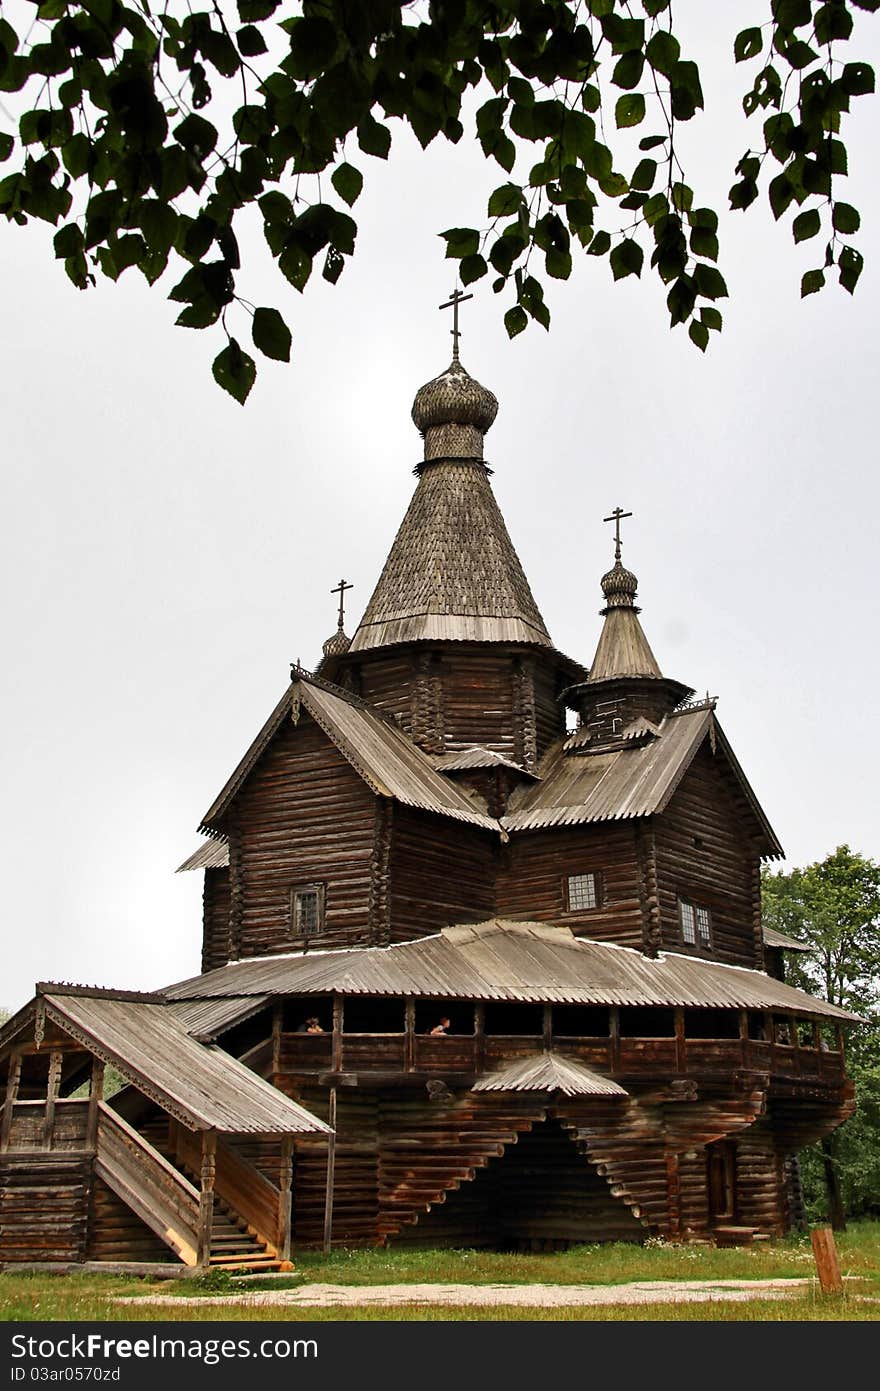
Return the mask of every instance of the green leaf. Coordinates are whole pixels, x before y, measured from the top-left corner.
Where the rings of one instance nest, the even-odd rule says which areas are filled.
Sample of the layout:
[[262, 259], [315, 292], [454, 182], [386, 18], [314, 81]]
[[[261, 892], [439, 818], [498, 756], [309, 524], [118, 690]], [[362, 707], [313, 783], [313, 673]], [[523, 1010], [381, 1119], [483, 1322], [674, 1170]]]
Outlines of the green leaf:
[[270, 307], [260, 307], [255, 310], [252, 323], [252, 336], [255, 347], [268, 357], [280, 361], [289, 362], [292, 339], [291, 333], [279, 311]]
[[817, 60], [819, 55], [809, 44], [801, 40], [794, 40], [784, 48], [783, 55], [792, 67], [796, 70], [801, 70]]
[[75, 256], [83, 250], [84, 240], [82, 231], [77, 224], [73, 223], [61, 228], [54, 236], [53, 242], [56, 258], [63, 259]]
[[727, 297], [728, 291], [723, 277], [716, 267], [698, 263], [694, 271], [693, 280], [701, 297], [713, 300]]
[[700, 312], [700, 319], [707, 329], [719, 331], [722, 329], [723, 320], [721, 312], [712, 306], [704, 306]]
[[459, 268], [459, 275], [462, 285], [467, 285], [483, 277], [488, 272], [488, 266], [483, 256], [476, 254], [466, 256], [461, 260]]
[[14, 136], [0, 132], [0, 163], [9, 158], [13, 151], [14, 147]]
[[671, 32], [659, 29], [651, 38], [646, 45], [645, 54], [649, 63], [654, 70], [668, 77], [680, 56], [680, 44]]
[[215, 359], [212, 368], [214, 378], [219, 385], [243, 405], [248, 397], [256, 376], [256, 366], [252, 358], [242, 350], [236, 339], [231, 338], [228, 344]]
[[851, 247], [844, 247], [841, 251], [838, 263], [839, 267], [839, 282], [851, 295], [862, 272], [864, 262], [861, 254], [855, 249]]
[[688, 186], [680, 182], [677, 182], [672, 185], [671, 192], [673, 205], [678, 212], [686, 212], [691, 208], [693, 200], [693, 192]]
[[240, 53], [245, 57], [259, 56], [267, 51], [267, 46], [259, 29], [253, 25], [247, 25], [237, 30], [236, 39]]
[[817, 292], [823, 288], [825, 283], [825, 278], [824, 273], [821, 269], [808, 271], [803, 275], [801, 283], [801, 297], [805, 297], [809, 295]]
[[692, 320], [689, 326], [688, 333], [691, 340], [699, 349], [701, 352], [705, 352], [709, 339], [709, 331], [705, 324], [699, 321]]
[[641, 276], [644, 254], [642, 247], [634, 239], [626, 238], [612, 249], [610, 256], [610, 264], [615, 282], [630, 275]]
[[639, 151], [648, 151], [661, 145], [665, 144], [668, 137], [661, 135], [657, 135], [642, 138], [639, 142]]
[[446, 241], [446, 259], [458, 259], [479, 254], [479, 231], [468, 228], [453, 228], [441, 234], [442, 238]]
[[611, 237], [607, 231], [599, 230], [595, 235], [588, 249], [588, 254], [596, 256], [604, 255], [609, 251], [611, 244]]
[[669, 207], [666, 195], [661, 192], [654, 195], [644, 204], [643, 213], [645, 219], [649, 226], [653, 226], [659, 218], [668, 213]]
[[615, 108], [615, 116], [617, 128], [625, 128], [637, 126], [644, 119], [646, 112], [645, 97], [640, 93], [628, 93], [618, 99]]
[[842, 202], [833, 204], [832, 221], [834, 229], [838, 232], [845, 235], [852, 234], [859, 230], [861, 219], [858, 210], [849, 204]]
[[512, 338], [527, 328], [528, 321], [528, 317], [525, 311], [518, 305], [510, 308], [504, 315], [504, 325], [509, 337]]
[[768, 192], [772, 211], [777, 221], [783, 214], [793, 199], [795, 190], [786, 173], [783, 172], [771, 181]]
[[642, 76], [645, 58], [642, 52], [635, 50], [626, 53], [620, 58], [613, 69], [612, 78], [613, 84], [622, 88], [631, 89], [637, 86]]
[[491, 218], [515, 215], [524, 202], [523, 190], [519, 185], [512, 183], [507, 183], [496, 188], [491, 195], [488, 204], [488, 214]]
[[645, 158], [639, 162], [630, 180], [630, 187], [633, 189], [646, 191], [652, 188], [656, 174], [657, 164], [653, 159]]
[[348, 163], [343, 163], [336, 168], [331, 176], [331, 183], [338, 194], [349, 206], [353, 205], [362, 191], [363, 183], [363, 176], [357, 168]]
[[755, 57], [762, 51], [763, 41], [761, 29], [757, 27], [751, 27], [743, 30], [737, 35], [734, 44], [734, 53], [736, 62], [746, 61]]
[[821, 218], [817, 209], [809, 209], [795, 217], [792, 226], [793, 237], [796, 243], [812, 238], [819, 233], [821, 226]]
[[217, 129], [207, 120], [195, 114], [190, 114], [174, 130], [173, 134], [180, 145], [198, 157], [203, 158], [214, 150], [218, 137]]
[[839, 2], [822, 5], [816, 14], [814, 22], [817, 42], [821, 45], [826, 45], [839, 40], [845, 40], [850, 37], [853, 26], [853, 19], [846, 8]]
[[547, 272], [551, 277], [565, 280], [569, 278], [572, 268], [572, 258], [569, 252], [558, 249], [551, 249], [546, 252], [545, 261]]
[[376, 120], [368, 113], [361, 121], [357, 128], [357, 136], [359, 147], [366, 153], [378, 158], [387, 159], [391, 145], [391, 130]]
[[863, 62], [845, 63], [840, 80], [844, 91], [849, 95], [860, 95], [873, 93], [875, 89], [875, 77], [873, 68], [868, 64]]
[[705, 228], [695, 226], [690, 233], [690, 246], [695, 256], [716, 260], [719, 252], [719, 247], [717, 235]]

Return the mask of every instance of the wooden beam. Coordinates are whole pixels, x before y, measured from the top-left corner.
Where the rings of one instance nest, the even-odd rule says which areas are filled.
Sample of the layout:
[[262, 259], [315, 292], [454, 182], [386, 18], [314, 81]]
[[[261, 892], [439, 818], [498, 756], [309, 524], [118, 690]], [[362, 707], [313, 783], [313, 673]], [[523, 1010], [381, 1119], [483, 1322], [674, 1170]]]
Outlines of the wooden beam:
[[103, 1060], [93, 1056], [90, 1083], [88, 1116], [87, 1121], [87, 1147], [94, 1152], [97, 1147], [97, 1134], [99, 1110], [99, 1104], [103, 1098], [105, 1065]]
[[328, 1122], [334, 1131], [328, 1138], [327, 1163], [323, 1239], [323, 1249], [325, 1254], [329, 1254], [332, 1246], [332, 1232], [335, 1171], [336, 1139], [337, 1090], [334, 1085], [330, 1090]]
[[404, 1052], [404, 1068], [407, 1073], [413, 1071], [415, 1064], [415, 999], [409, 996], [405, 1002], [405, 1029]]
[[619, 1071], [620, 1061], [620, 1029], [619, 1010], [617, 1006], [610, 1006], [609, 1011], [609, 1066], [612, 1073]]
[[212, 1130], [202, 1131], [201, 1158], [201, 1187], [198, 1224], [198, 1246], [197, 1265], [206, 1268], [210, 1265], [214, 1199], [214, 1187], [216, 1172], [216, 1132]]
[[291, 1137], [285, 1137], [282, 1142], [279, 1175], [279, 1186], [280, 1190], [277, 1244], [279, 1259], [286, 1264], [290, 1262], [292, 1239], [292, 1167], [293, 1141]]
[[331, 1071], [338, 1072], [342, 1071], [343, 1051], [344, 1004], [343, 995], [336, 994], [333, 998], [333, 1012], [331, 1054]]
[[485, 1005], [481, 1003], [476, 1003], [474, 1009], [475, 1057], [475, 1068], [477, 1072], [483, 1072], [485, 1068]]
[[63, 1059], [63, 1054], [53, 1050], [50, 1054], [47, 1088], [46, 1109], [43, 1134], [43, 1148], [52, 1149], [56, 1104], [60, 1083]]
[[552, 1046], [552, 1004], [545, 1004], [543, 1007], [542, 1024], [543, 1028], [543, 1047], [549, 1051]]
[[283, 1019], [283, 1004], [279, 1002], [274, 1005], [272, 1013], [272, 1068], [273, 1084], [278, 1085], [274, 1081], [281, 1069], [281, 1050]]
[[674, 1010], [675, 1044], [676, 1048], [676, 1071], [683, 1073], [687, 1071], [687, 1053], [685, 1031], [685, 1022], [684, 1009], [677, 1006]]
[[0, 1152], [5, 1151], [8, 1147], [12, 1124], [13, 1112], [19, 1089], [22, 1064], [22, 1056], [20, 1051], [15, 1051], [10, 1060], [5, 1101], [0, 1132]]

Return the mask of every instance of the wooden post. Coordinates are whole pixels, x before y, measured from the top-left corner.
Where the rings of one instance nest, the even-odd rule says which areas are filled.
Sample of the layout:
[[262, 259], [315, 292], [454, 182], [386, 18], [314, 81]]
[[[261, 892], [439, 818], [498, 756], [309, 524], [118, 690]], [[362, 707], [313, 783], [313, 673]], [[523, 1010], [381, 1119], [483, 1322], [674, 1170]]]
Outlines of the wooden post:
[[681, 1204], [679, 1158], [678, 1153], [667, 1153], [666, 1158], [667, 1204], [667, 1215], [669, 1236], [674, 1240], [679, 1239], [681, 1228]]
[[543, 1008], [542, 1022], [543, 1030], [543, 1048], [548, 1051], [552, 1048], [552, 1004], [545, 1004]]
[[332, 1132], [328, 1139], [327, 1166], [323, 1242], [323, 1249], [325, 1254], [329, 1254], [332, 1246], [332, 1232], [336, 1142], [337, 1089], [334, 1085], [330, 1090], [328, 1122], [332, 1128]]
[[60, 1084], [63, 1058], [62, 1052], [52, 1051], [50, 1055], [47, 1088], [46, 1111], [45, 1116], [42, 1145], [44, 1149], [52, 1149], [56, 1104]]
[[813, 1020], [812, 1025], [812, 1048], [818, 1053], [820, 1050], [821, 1040], [820, 1025], [818, 1020]]
[[739, 1032], [741, 1043], [741, 1059], [743, 1066], [747, 1066], [749, 1059], [749, 1020], [748, 1011], [744, 1010], [739, 1010]]
[[838, 1023], [835, 1027], [837, 1047], [842, 1063], [845, 1057], [845, 1044], [844, 1033], [842, 1025]]
[[474, 1009], [475, 1057], [475, 1070], [481, 1074], [485, 1068], [485, 1005], [481, 1003], [476, 1003]]
[[676, 1053], [676, 1070], [684, 1074], [687, 1070], [687, 1056], [684, 1009], [678, 1006], [674, 1011], [674, 1018]]
[[202, 1131], [201, 1162], [201, 1186], [199, 1216], [197, 1264], [199, 1268], [207, 1268], [210, 1264], [214, 1198], [214, 1186], [216, 1171], [216, 1131]]
[[620, 1063], [620, 1034], [619, 1011], [616, 1006], [610, 1006], [609, 1011], [609, 1065], [612, 1073], [619, 1071]]
[[103, 1092], [105, 1064], [101, 1059], [93, 1056], [92, 1063], [87, 1124], [87, 1147], [94, 1152], [97, 1148], [97, 1138], [99, 1111], [99, 1104], [103, 1098]]
[[843, 1285], [833, 1232], [827, 1226], [811, 1230], [811, 1241], [821, 1290], [823, 1294], [843, 1294]]
[[331, 1052], [331, 1071], [337, 1073], [342, 1070], [343, 1062], [343, 1036], [344, 1014], [344, 1001], [342, 995], [334, 995], [333, 1004], [333, 1014]]
[[292, 1212], [292, 1169], [293, 1139], [288, 1136], [282, 1140], [279, 1179], [280, 1192], [277, 1243], [279, 1260], [286, 1266], [290, 1265], [292, 1238], [291, 1216]]
[[281, 1051], [283, 1016], [283, 1006], [280, 1002], [275, 1004], [272, 1013], [272, 1084], [277, 1086], [276, 1079], [281, 1069]]
[[415, 1001], [412, 997], [408, 997], [405, 1002], [405, 1028], [404, 1051], [404, 1068], [406, 1072], [414, 1071], [415, 1061]]
[[795, 1071], [799, 1074], [802, 1070], [802, 1061], [800, 1053], [800, 1042], [797, 1018], [793, 1014], [788, 1016], [791, 1043], [794, 1049]]
[[2, 1127], [0, 1127], [0, 1153], [8, 1148], [13, 1116], [13, 1112], [19, 1089], [23, 1055], [17, 1051], [10, 1060], [5, 1101], [2, 1118]]

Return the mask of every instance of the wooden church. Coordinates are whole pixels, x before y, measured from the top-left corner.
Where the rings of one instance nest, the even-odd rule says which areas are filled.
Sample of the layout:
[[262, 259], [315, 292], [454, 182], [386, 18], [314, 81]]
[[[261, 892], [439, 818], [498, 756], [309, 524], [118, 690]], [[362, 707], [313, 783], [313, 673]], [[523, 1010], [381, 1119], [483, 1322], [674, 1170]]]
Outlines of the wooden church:
[[[407, 1243], [543, 1250], [574, 1242], [645, 1240], [746, 1242], [781, 1234], [803, 1218], [796, 1153], [840, 1124], [853, 1110], [842, 1031], [855, 1017], [785, 984], [782, 957], [801, 944], [761, 929], [760, 862], [782, 851], [708, 700], [662, 672], [640, 623], [636, 576], [622, 564], [618, 508], [614, 563], [602, 579], [602, 629], [589, 668], [554, 647], [498, 508], [483, 451], [498, 401], [460, 365], [457, 331], [452, 365], [416, 393], [412, 416], [425, 445], [414, 495], [353, 638], [340, 620], [315, 673], [300, 668], [201, 823], [208, 841], [180, 868], [205, 872], [202, 973], [151, 995], [47, 983], [0, 1031], [0, 1262], [278, 1269], [296, 1246]], [[106, 1066], [122, 1074], [124, 1088], [103, 1098]]]

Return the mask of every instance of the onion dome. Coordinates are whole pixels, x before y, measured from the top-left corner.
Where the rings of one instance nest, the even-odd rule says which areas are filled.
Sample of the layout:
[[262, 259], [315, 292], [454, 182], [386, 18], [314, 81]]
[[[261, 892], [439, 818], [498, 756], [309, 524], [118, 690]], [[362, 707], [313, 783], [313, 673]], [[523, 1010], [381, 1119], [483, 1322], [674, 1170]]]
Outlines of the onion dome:
[[344, 655], [348, 650], [351, 645], [351, 640], [345, 633], [341, 624], [337, 630], [323, 645], [322, 650], [325, 658]]
[[412, 409], [412, 418], [425, 442], [425, 462], [441, 458], [483, 459], [483, 437], [494, 421], [498, 410], [498, 401], [494, 394], [469, 375], [455, 354], [449, 367], [439, 376], [422, 386], [416, 394]]
[[606, 602], [606, 609], [622, 607], [633, 607], [638, 585], [637, 576], [623, 566], [619, 558], [617, 558], [614, 567], [601, 578], [601, 586]]

